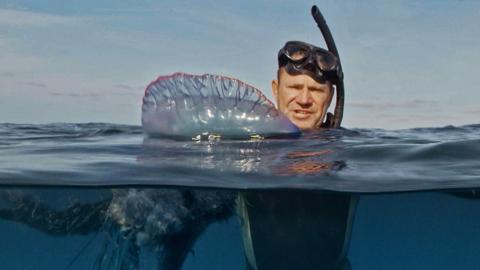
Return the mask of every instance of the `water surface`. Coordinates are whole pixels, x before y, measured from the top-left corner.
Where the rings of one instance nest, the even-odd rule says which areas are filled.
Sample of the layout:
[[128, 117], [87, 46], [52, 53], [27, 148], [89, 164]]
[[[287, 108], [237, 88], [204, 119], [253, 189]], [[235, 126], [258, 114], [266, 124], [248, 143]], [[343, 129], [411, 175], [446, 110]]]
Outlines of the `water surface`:
[[239, 189], [295, 188], [351, 192], [387, 192], [479, 187], [480, 183], [480, 125], [471, 125], [459, 127], [424, 128], [390, 131], [377, 129], [323, 130], [305, 134], [301, 138], [257, 140], [184, 141], [145, 138], [139, 126], [92, 123], [88, 124], [64, 124], [34, 125], [0, 124], [0, 183], [4, 185], [114, 186], [131, 185], [156, 186], [182, 186]]

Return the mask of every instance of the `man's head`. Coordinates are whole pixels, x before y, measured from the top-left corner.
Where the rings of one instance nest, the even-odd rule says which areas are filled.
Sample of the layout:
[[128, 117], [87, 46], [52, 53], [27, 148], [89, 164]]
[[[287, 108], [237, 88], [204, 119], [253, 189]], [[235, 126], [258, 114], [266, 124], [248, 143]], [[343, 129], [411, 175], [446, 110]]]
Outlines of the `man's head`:
[[329, 106], [332, 100], [333, 94], [333, 86], [328, 80], [323, 83], [318, 82], [311, 77], [305, 74], [293, 75], [288, 74], [283, 66], [278, 71], [277, 79], [272, 81], [272, 91], [275, 98], [279, 111], [286, 115], [293, 123], [301, 129], [312, 129], [319, 128], [324, 120]]
[[314, 129], [320, 127], [326, 115], [333, 96], [333, 88], [332, 83], [338, 82], [339, 66], [339, 62], [337, 57], [328, 51], [304, 42], [296, 41], [288, 41], [278, 54], [278, 59], [279, 67], [277, 75], [277, 79], [272, 81], [272, 91], [277, 103], [278, 109], [283, 113], [296, 125], [301, 129]]

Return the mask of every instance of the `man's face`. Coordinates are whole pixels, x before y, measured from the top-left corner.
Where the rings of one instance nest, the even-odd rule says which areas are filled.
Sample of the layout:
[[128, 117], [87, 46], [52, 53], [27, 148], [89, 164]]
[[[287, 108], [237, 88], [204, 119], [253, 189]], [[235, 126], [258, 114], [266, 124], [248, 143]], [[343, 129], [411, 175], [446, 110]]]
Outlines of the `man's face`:
[[307, 75], [290, 75], [281, 67], [279, 76], [279, 80], [272, 80], [272, 90], [277, 102], [278, 109], [284, 114], [297, 126], [301, 129], [312, 129], [320, 127], [325, 116], [332, 99], [332, 87], [330, 82], [323, 83], [319, 83]]

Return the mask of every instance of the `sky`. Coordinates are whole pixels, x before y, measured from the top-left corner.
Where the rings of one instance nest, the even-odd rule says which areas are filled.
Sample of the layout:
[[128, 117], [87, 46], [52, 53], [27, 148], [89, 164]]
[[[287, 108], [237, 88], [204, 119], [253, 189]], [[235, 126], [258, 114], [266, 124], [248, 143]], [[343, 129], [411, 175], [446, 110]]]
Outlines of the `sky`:
[[141, 103], [145, 87], [158, 76], [180, 71], [195, 74], [220, 74], [237, 78], [261, 89], [271, 99], [270, 83], [277, 73], [276, 53], [287, 40], [300, 40], [323, 46], [323, 40], [310, 14], [312, 4], [318, 5], [329, 24], [340, 54], [345, 75], [346, 99], [343, 126], [350, 128], [376, 128], [395, 129], [480, 123], [480, 93], [478, 85], [480, 81], [480, 1], [436, 0], [414, 1], [347, 0], [303, 1], [264, 0], [254, 1], [191, 1], [173, 0], [157, 1], [127, 0], [123, 1], [107, 0], [0, 0], [0, 123], [105, 122], [140, 125]]

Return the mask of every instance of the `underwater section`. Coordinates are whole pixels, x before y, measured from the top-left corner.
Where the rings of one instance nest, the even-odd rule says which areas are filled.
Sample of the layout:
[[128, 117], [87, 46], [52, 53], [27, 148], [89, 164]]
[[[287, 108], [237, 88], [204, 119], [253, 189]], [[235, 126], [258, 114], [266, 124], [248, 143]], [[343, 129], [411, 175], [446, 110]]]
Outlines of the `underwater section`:
[[0, 259], [3, 269], [182, 269], [190, 270], [209, 269], [329, 269], [336, 270], [361, 269], [476, 269], [480, 252], [476, 245], [480, 240], [480, 217], [474, 214], [480, 211], [480, 197], [475, 190], [368, 194], [328, 192], [305, 190], [276, 190], [238, 191], [211, 189], [134, 188], [124, 189], [2, 187], [0, 191], [0, 236], [5, 244], [0, 246]]

